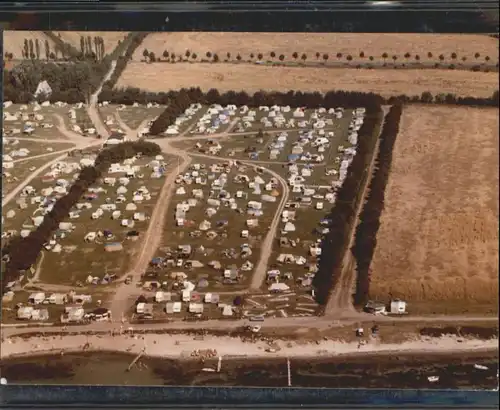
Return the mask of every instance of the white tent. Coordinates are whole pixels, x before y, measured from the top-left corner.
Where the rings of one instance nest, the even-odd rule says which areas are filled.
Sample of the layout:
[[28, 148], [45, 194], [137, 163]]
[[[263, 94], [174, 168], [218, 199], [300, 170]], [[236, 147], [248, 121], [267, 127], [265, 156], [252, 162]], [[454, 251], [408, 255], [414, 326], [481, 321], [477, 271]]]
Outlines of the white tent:
[[34, 94], [35, 97], [43, 96], [48, 97], [51, 95], [52, 91], [51, 87], [50, 86], [46, 80], [42, 80], [38, 85], [36, 90]]

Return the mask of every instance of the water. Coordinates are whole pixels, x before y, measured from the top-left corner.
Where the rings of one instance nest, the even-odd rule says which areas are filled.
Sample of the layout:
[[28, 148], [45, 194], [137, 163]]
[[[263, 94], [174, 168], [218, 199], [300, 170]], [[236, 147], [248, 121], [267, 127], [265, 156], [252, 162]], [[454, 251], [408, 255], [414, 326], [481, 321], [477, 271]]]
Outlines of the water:
[[[286, 387], [288, 383], [287, 359], [235, 360], [223, 360], [221, 373], [202, 371], [205, 368], [217, 369], [218, 358], [210, 359], [203, 362], [199, 360], [173, 360], [144, 357], [129, 371], [125, 371], [135, 355], [123, 354], [85, 352], [87, 353], [30, 357], [4, 360], [1, 365], [1, 375], [11, 383], [47, 384], [139, 385], [246, 386]], [[430, 388], [495, 389], [498, 385], [497, 379], [498, 361], [497, 353], [468, 353], [459, 355], [372, 355], [307, 360], [291, 359], [291, 379], [293, 387], [378, 388]], [[428, 381], [428, 376], [439, 376], [439, 381], [432, 383]], [[486, 366], [488, 370], [474, 369], [474, 363]]]

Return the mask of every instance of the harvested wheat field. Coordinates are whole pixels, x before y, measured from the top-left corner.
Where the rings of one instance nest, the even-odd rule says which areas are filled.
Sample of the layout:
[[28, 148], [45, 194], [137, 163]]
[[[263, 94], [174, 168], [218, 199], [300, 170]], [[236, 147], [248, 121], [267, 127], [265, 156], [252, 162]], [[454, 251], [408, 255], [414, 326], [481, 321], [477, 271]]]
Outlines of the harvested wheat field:
[[123, 41], [123, 39], [127, 36], [127, 32], [99, 31], [55, 31], [54, 33], [60, 36], [63, 41], [73, 45], [76, 49], [80, 50], [80, 40], [81, 36], [90, 36], [92, 39], [97, 36], [103, 38], [104, 42], [104, 49], [106, 54], [110, 54], [116, 47], [119, 41]]
[[[182, 56], [188, 50], [198, 54], [199, 58], [205, 57], [206, 52], [216, 53], [223, 59], [229, 51], [234, 58], [238, 53], [244, 58], [249, 58], [250, 54], [263, 54], [265, 58], [270, 58], [269, 53], [273, 51], [278, 55], [282, 54], [290, 60], [294, 51], [300, 55], [304, 52], [309, 59], [314, 59], [317, 52], [322, 54], [327, 53], [332, 60], [338, 53], [352, 56], [354, 61], [360, 60], [359, 53], [364, 51], [365, 57], [373, 56], [375, 60], [382, 60], [382, 54], [395, 55], [402, 59], [407, 52], [413, 57], [418, 54], [423, 61], [437, 61], [440, 54], [444, 55], [448, 61], [455, 52], [458, 60], [466, 56], [470, 61], [478, 51], [482, 57], [489, 56], [493, 61], [498, 61], [498, 40], [485, 35], [441, 34], [392, 34], [306, 33], [256, 33], [234, 32], [172, 32], [170, 33], [150, 33], [134, 54], [134, 60], [141, 60], [144, 49], [155, 52], [158, 57], [166, 50]], [[432, 53], [433, 57], [428, 59], [428, 52]]]
[[417, 106], [407, 106], [404, 112], [401, 129], [395, 145], [393, 164], [386, 192], [385, 209], [382, 216], [372, 268], [370, 296], [374, 298], [402, 297], [411, 302], [425, 301], [439, 304], [451, 302], [458, 306], [493, 303], [497, 307], [498, 299], [498, 281], [499, 245], [498, 218], [499, 154], [498, 137], [499, 118], [497, 109]]
[[39, 31], [3, 31], [3, 43], [4, 53], [6, 52], [13, 53], [15, 59], [24, 59], [22, 54], [24, 47], [24, 39], [31, 40], [35, 43], [37, 39], [38, 40], [40, 51], [41, 58], [45, 58], [45, 42], [48, 41], [50, 49], [54, 50], [54, 44], [50, 38], [46, 36], [43, 32]]
[[406, 94], [407, 95], [419, 95], [423, 92], [428, 91], [434, 94], [443, 93], [452, 93], [463, 96], [490, 97], [494, 91], [498, 89], [498, 73], [490, 73], [466, 71], [425, 70], [365, 69], [345, 69], [300, 67], [272, 67], [252, 65], [204, 64], [194, 64], [180, 63], [176, 64], [158, 63], [151, 64], [134, 62], [127, 65], [118, 82], [117, 87], [135, 87], [149, 91], [165, 91], [182, 88], [199, 87], [203, 90], [214, 88], [222, 91], [231, 90], [245, 90], [249, 92], [264, 90], [286, 91], [290, 90], [313, 91], [328, 91], [333, 89], [351, 91], [373, 92], [386, 96]]

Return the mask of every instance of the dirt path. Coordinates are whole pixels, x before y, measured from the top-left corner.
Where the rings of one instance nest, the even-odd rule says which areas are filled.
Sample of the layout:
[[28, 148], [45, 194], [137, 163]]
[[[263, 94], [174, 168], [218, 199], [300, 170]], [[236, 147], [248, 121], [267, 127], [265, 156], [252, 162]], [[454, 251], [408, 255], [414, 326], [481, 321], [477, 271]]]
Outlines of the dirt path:
[[37, 267], [35, 273], [33, 277], [29, 282], [28, 285], [39, 281], [41, 272], [41, 268], [43, 264], [45, 253], [46, 252], [41, 252], [40, 260], [37, 265]]
[[[290, 191], [286, 180], [277, 173], [264, 167], [264, 172], [270, 174], [279, 181], [282, 187], [282, 192], [281, 199], [269, 228], [268, 232], [261, 246], [261, 250], [258, 263], [255, 268], [249, 288], [251, 290], [257, 290], [261, 287], [265, 280], [267, 271], [269, 264], [269, 260], [273, 250], [273, 247], [280, 221], [281, 221], [281, 215], [288, 200]], [[251, 162], [243, 162], [244, 164], [251, 165]]]
[[86, 108], [87, 113], [98, 134], [102, 136], [105, 139], [109, 138], [110, 134], [97, 109], [98, 101], [99, 94], [101, 93], [104, 83], [106, 83], [114, 72], [116, 68], [116, 61], [112, 61], [110, 69], [104, 78], [99, 87], [94, 94], [92, 94], [90, 98], [89, 103]]
[[14, 137], [4, 137], [3, 139], [8, 141], [9, 140], [13, 140], [26, 141], [35, 142], [54, 143], [70, 143], [72, 142], [65, 139], [50, 139], [30, 138], [26, 138], [22, 137], [18, 138]]
[[139, 132], [153, 119], [150, 117], [146, 118], [141, 122], [137, 128], [133, 129], [128, 126], [123, 120], [120, 115], [118, 111], [116, 112], [115, 113], [115, 118], [120, 128], [124, 130], [126, 134], [126, 138], [131, 141], [139, 139]]
[[14, 199], [18, 197], [23, 188], [27, 186], [30, 182], [43, 172], [49, 168], [54, 164], [65, 159], [67, 156], [67, 152], [61, 155], [41, 166], [31, 173], [22, 181], [11, 191], [2, 199], [2, 207], [4, 207]]
[[50, 152], [33, 156], [29, 157], [25, 157], [20, 159], [14, 160], [13, 163], [18, 164], [16, 163], [24, 162], [28, 161], [45, 157], [52, 156], [58, 154], [62, 154], [66, 153], [75, 149], [75, 147], [71, 147], [63, 150], [55, 151]]
[[[379, 133], [368, 170], [368, 176], [363, 188], [362, 195], [356, 210], [355, 219], [350, 232], [348, 244], [342, 260], [342, 268], [339, 281], [330, 298], [326, 306], [325, 315], [335, 315], [341, 310], [355, 312], [352, 297], [352, 291], [355, 281], [355, 263], [351, 249], [354, 243], [356, 230], [359, 221], [359, 217], [367, 197], [371, 180], [373, 176], [377, 156], [379, 151], [380, 133]], [[388, 111], [388, 107], [383, 107], [384, 112], [384, 116], [381, 121], [380, 132], [382, 132], [385, 117]]]
[[[409, 323], [431, 323], [437, 325], [441, 323], [462, 325], [466, 323], [481, 322], [490, 322], [494, 326], [498, 321], [498, 317], [456, 316], [434, 316], [430, 317], [414, 316], [397, 317], [377, 316], [364, 313], [350, 314], [345, 312], [334, 320], [330, 317], [320, 316], [277, 318], [269, 318], [260, 324], [263, 330], [284, 329], [289, 328], [296, 329], [301, 328], [308, 329], [325, 330], [331, 328], [368, 323], [400, 322]], [[26, 328], [24, 324], [18, 325], [1, 325], [2, 337], [6, 338], [11, 336], [41, 332], [50, 333], [78, 333], [119, 331], [122, 325], [116, 322], [94, 322], [87, 325], [65, 327], [61, 325], [51, 326], [33, 326]], [[178, 330], [198, 329], [215, 330], [234, 330], [249, 323], [247, 318], [238, 320], [215, 320], [188, 322], [178, 320], [162, 323], [158, 323], [126, 325], [128, 328], [132, 328], [135, 332], [148, 331], [154, 332], [167, 329]]]
[[123, 120], [120, 115], [118, 111], [117, 110], [114, 114], [114, 116], [120, 128], [125, 131], [127, 139], [135, 139], [134, 130], [129, 127]]
[[74, 132], [67, 129], [66, 124], [63, 117], [61, 115], [54, 113], [53, 116], [57, 121], [58, 123], [56, 127], [57, 127], [58, 131], [66, 137], [69, 141], [70, 142], [72, 142], [76, 144], [82, 144], [86, 143], [88, 144], [90, 140], [87, 138], [79, 134]]
[[[163, 234], [165, 219], [168, 209], [177, 174], [184, 171], [189, 166], [191, 159], [184, 151], [171, 147], [166, 140], [162, 143], [163, 153], [177, 156], [180, 160], [176, 171], [172, 170], [166, 178], [161, 190], [160, 194], [149, 223], [147, 231], [142, 239], [140, 252], [132, 269], [123, 276], [131, 275], [134, 283], [140, 280], [141, 275], [145, 272], [158, 247], [160, 246]], [[132, 297], [141, 292], [134, 285], [130, 286], [123, 283], [118, 288], [113, 296], [111, 303], [111, 309], [112, 317], [116, 319], [121, 317], [130, 308], [129, 301]]]

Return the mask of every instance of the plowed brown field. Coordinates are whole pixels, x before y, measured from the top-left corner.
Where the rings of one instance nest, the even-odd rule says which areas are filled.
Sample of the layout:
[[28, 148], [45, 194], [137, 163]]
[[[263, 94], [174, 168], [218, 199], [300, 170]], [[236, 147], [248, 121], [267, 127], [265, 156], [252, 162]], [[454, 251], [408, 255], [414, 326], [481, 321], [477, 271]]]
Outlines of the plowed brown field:
[[404, 112], [401, 130], [396, 142], [392, 169], [387, 187], [385, 205], [377, 238], [377, 245], [372, 265], [370, 292], [372, 298], [402, 297], [409, 301], [455, 302], [461, 305], [498, 303], [499, 234], [498, 230], [499, 142], [499, 117], [497, 109], [418, 106], [408, 106]]
[[443, 93], [452, 93], [463, 96], [490, 97], [494, 91], [498, 89], [499, 78], [497, 73], [427, 69], [408, 69], [404, 70], [384, 69], [347, 69], [300, 67], [275, 67], [244, 64], [188, 64], [152, 63], [130, 62], [119, 79], [117, 87], [135, 87], [150, 91], [165, 91], [182, 88], [198, 87], [206, 91], [214, 87], [220, 91], [235, 90], [244, 90], [251, 92], [266, 90], [287, 91], [291, 90], [312, 91], [328, 91], [333, 89], [351, 91], [374, 92], [385, 96], [406, 94], [407, 95], [419, 95], [423, 92], [428, 91], [434, 94]]

